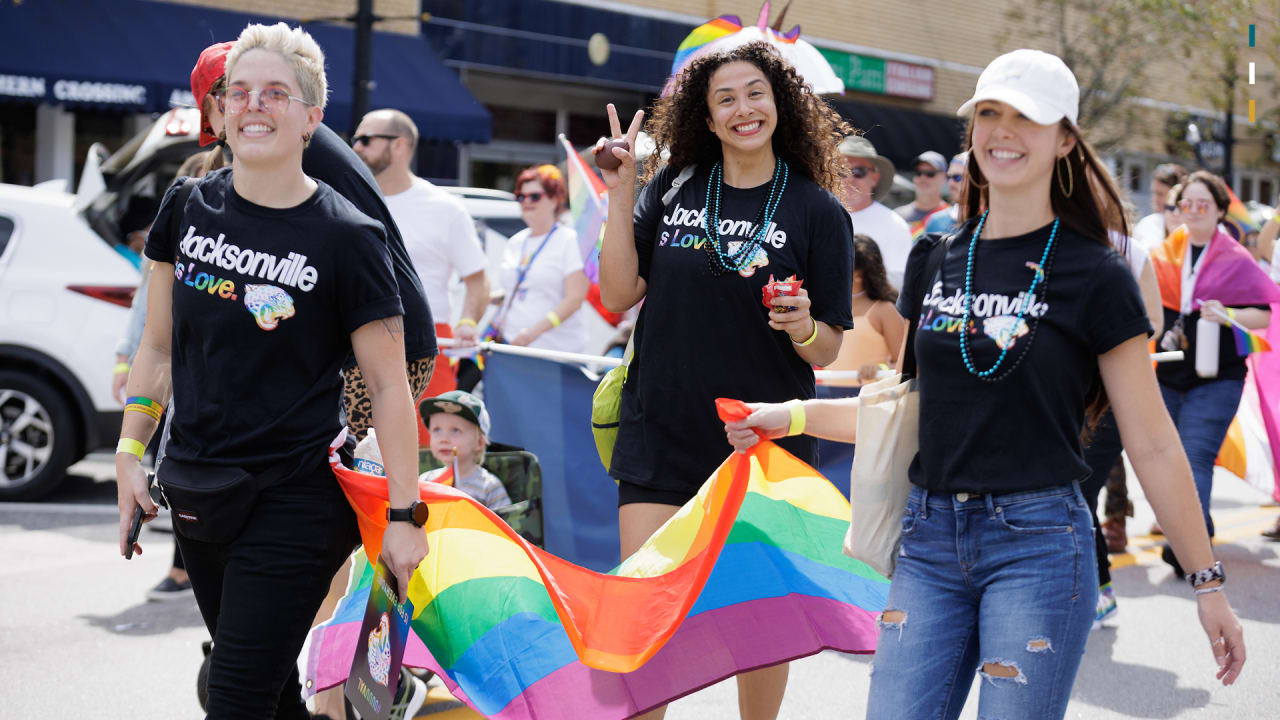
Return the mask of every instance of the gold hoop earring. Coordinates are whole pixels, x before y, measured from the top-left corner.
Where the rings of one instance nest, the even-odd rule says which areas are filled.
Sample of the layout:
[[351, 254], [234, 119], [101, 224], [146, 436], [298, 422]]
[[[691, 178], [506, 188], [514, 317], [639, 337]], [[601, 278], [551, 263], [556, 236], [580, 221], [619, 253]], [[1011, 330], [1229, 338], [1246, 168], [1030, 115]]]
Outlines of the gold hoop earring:
[[1065, 155], [1059, 157], [1059, 160], [1064, 160], [1067, 171], [1068, 180], [1065, 186], [1062, 180], [1062, 175], [1060, 169], [1061, 165], [1055, 161], [1055, 175], [1060, 189], [1066, 198], [1070, 198], [1074, 190], [1074, 182], [1073, 171], [1069, 160]]
[[968, 170], [967, 174], [969, 183], [980, 190], [984, 190], [988, 187], [989, 183], [979, 183], [974, 170]]
[[312, 138], [312, 134], [304, 132], [302, 136], [303, 144], [304, 142], [304, 147], [309, 145]]

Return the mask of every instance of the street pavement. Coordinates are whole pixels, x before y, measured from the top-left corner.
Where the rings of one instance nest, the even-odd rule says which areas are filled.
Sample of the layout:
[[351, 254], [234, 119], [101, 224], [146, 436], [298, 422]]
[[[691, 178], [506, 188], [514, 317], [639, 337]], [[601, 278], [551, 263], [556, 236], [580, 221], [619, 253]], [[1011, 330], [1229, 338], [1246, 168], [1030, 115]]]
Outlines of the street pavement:
[[[172, 555], [171, 535], [148, 529], [142, 536], [144, 554], [126, 563], [116, 552], [117, 525], [110, 456], [98, 454], [72, 468], [68, 481], [52, 498], [36, 503], [0, 503], [0, 668], [0, 720], [55, 717], [160, 720], [201, 718], [194, 685], [206, 632], [194, 602], [148, 603], [144, 594], [166, 574]], [[1130, 554], [1113, 556], [1119, 611], [1114, 623], [1092, 633], [1066, 717], [1105, 720], [1124, 718], [1280, 719], [1280, 543], [1265, 542], [1258, 533], [1273, 522], [1280, 510], [1235, 478], [1221, 473], [1215, 484], [1213, 509], [1219, 535], [1216, 551], [1228, 570], [1230, 598], [1244, 625], [1249, 658], [1241, 679], [1230, 689], [1216, 684], [1208, 643], [1197, 622], [1195, 603], [1187, 587], [1158, 559], [1159, 539], [1140, 536], [1153, 520], [1149, 506], [1138, 498], [1138, 517], [1130, 521]], [[828, 652], [794, 662], [781, 719], [860, 718], [865, 710], [870, 658]], [[726, 720], [737, 718], [735, 682], [731, 679], [674, 703], [666, 716], [672, 720]], [[452, 703], [437, 680], [422, 716], [446, 720], [480, 717]], [[977, 681], [961, 718], [976, 720]], [[1140, 488], [1131, 480], [1131, 492], [1140, 499]]]

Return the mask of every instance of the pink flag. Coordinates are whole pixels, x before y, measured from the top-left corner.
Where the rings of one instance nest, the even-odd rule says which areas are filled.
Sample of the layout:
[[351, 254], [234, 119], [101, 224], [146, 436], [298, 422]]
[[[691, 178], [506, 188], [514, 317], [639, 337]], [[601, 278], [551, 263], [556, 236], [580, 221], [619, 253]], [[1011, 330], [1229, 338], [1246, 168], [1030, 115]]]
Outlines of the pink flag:
[[[1280, 353], [1256, 353], [1249, 356], [1248, 363], [1257, 391], [1261, 415], [1269, 442], [1274, 468], [1280, 468]], [[1261, 331], [1262, 336], [1273, 344], [1280, 342], [1280, 304], [1275, 303], [1271, 304], [1271, 324], [1265, 331]], [[1277, 473], [1276, 485], [1272, 490], [1272, 498], [1280, 503], [1280, 473]]]
[[1280, 302], [1280, 288], [1257, 263], [1244, 247], [1225, 233], [1218, 231], [1209, 243], [1201, 262], [1194, 289], [1192, 308], [1197, 309], [1203, 300], [1216, 299], [1226, 306], [1261, 305]]

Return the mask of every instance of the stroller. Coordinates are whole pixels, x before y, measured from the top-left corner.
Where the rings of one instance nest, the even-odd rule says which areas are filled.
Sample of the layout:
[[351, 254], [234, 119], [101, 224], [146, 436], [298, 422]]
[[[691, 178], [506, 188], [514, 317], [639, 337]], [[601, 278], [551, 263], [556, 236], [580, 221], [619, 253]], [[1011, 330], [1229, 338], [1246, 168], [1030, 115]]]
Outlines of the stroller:
[[[527, 541], [540, 547], [544, 545], [542, 498], [542, 474], [536, 455], [516, 446], [491, 441], [486, 447], [485, 458], [482, 466], [500, 480], [512, 501], [511, 505], [495, 509], [494, 512]], [[197, 675], [197, 694], [202, 711], [206, 708], [208, 697], [208, 679], [212, 641], [206, 641], [202, 643], [204, 659]], [[419, 474], [442, 466], [426, 447], [419, 450]], [[430, 671], [410, 670], [424, 680], [430, 678]], [[463, 705], [450, 703], [449, 707], [433, 705], [433, 711], [440, 711]], [[348, 703], [347, 716], [349, 720], [357, 720]]]

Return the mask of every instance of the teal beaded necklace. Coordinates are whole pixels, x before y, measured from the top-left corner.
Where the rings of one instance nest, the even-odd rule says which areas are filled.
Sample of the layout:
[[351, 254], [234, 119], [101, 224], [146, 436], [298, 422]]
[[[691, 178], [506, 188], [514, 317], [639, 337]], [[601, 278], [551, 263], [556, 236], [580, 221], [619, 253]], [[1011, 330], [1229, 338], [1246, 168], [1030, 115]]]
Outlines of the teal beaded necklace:
[[[974, 364], [969, 345], [969, 326], [972, 318], [973, 274], [976, 251], [989, 210], [984, 212], [975, 230], [968, 250], [963, 301], [963, 320], [961, 325], [960, 346], [963, 363], [969, 373], [984, 381], [995, 382], [1008, 376], [1026, 356], [1039, 323], [1034, 319], [1022, 353], [1014, 363], [998, 376], [996, 374], [1006, 357], [1010, 344], [1005, 344], [993, 366], [985, 371], [978, 371]], [[1042, 282], [1047, 285], [1047, 278], [1059, 225], [1059, 218], [1055, 217], [1050, 236], [1045, 246], [1038, 268], [1034, 272], [1030, 285], [1020, 301], [1015, 327], [1022, 323], [1025, 314], [1030, 307], [1033, 293]]]
[[728, 252], [728, 242], [720, 237], [720, 203], [723, 185], [722, 163], [718, 160], [712, 168], [707, 187], [707, 194], [703, 218], [703, 227], [708, 239], [708, 267], [714, 276], [740, 271], [749, 265], [757, 250], [766, 238], [774, 215], [787, 184], [789, 173], [788, 165], [780, 158], [775, 161], [775, 169], [766, 200], [762, 208], [763, 216], [759, 220], [758, 230], [751, 238], [741, 243], [735, 252]]

